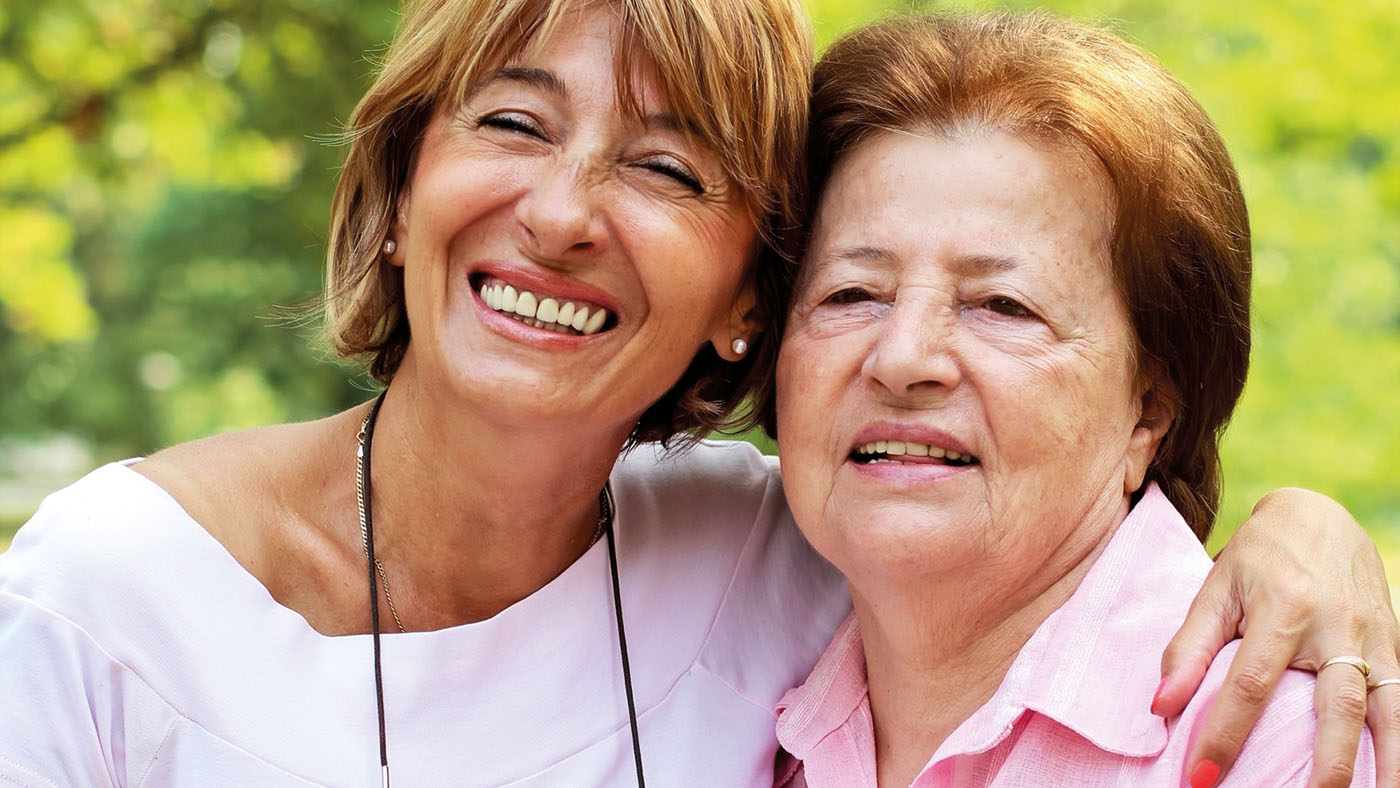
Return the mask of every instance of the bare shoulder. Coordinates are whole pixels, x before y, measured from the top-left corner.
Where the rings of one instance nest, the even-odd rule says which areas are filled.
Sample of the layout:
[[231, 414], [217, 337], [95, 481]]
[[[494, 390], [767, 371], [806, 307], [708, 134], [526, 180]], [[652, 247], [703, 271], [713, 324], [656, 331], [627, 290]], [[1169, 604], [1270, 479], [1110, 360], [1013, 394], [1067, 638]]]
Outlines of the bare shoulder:
[[201, 439], [165, 449], [130, 467], [163, 488], [198, 522], [222, 541], [236, 541], [270, 519], [279, 520], [292, 513], [285, 510], [309, 493], [320, 466], [318, 444], [322, 443], [323, 422], [268, 426]]
[[358, 570], [360, 560], [354, 539], [354, 443], [357, 426], [353, 414], [343, 413], [319, 421], [267, 426], [207, 438], [167, 448], [130, 467], [162, 488], [282, 604], [302, 614], [319, 630], [342, 628], [330, 622], [338, 608], [332, 591], [342, 586], [345, 569]]

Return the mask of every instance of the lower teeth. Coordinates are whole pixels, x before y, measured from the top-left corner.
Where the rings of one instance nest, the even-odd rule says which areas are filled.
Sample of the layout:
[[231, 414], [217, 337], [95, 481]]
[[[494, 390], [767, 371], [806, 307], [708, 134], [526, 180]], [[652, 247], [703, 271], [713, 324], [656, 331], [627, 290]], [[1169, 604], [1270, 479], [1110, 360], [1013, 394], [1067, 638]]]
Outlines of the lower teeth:
[[[880, 462], [903, 462], [902, 455], [895, 456], [889, 455], [859, 455], [856, 459], [857, 462], [873, 463]], [[943, 464], [955, 467], [961, 467], [971, 464], [971, 460], [950, 460], [944, 459]]]
[[526, 317], [512, 312], [503, 312], [501, 313], [518, 321], [536, 328], [572, 335], [581, 335], [582, 332], [574, 329], [570, 326], [561, 326], [555, 323], [542, 321], [537, 318]]

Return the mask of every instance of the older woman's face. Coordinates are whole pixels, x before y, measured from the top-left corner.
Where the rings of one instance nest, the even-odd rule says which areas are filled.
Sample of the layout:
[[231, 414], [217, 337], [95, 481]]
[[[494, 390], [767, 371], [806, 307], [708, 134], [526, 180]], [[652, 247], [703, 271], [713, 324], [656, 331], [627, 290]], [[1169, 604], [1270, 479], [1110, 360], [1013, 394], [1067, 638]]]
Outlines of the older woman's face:
[[1135, 371], [1131, 328], [1109, 268], [1110, 198], [1098, 166], [1077, 155], [989, 132], [963, 139], [884, 133], [847, 155], [829, 182], [792, 310], [778, 369], [780, 451], [789, 503], [810, 541], [852, 579], [864, 571], [888, 572], [892, 561], [919, 575], [986, 560], [1035, 562], [1074, 542], [1102, 536], [1083, 531], [1083, 524], [1115, 525], [1127, 511], [1127, 494], [1138, 487], [1155, 446], [1154, 432], [1140, 425], [1142, 394]]
[[[609, 4], [588, 3], [569, 13], [550, 38], [517, 55], [460, 106], [442, 107], [427, 128], [394, 230], [400, 248], [391, 261], [405, 267], [405, 298], [413, 335], [404, 369], [414, 368], [440, 390], [455, 392], [497, 421], [542, 424], [547, 420], [630, 427], [639, 413], [672, 385], [705, 342], [715, 340], [727, 348], [743, 273], [757, 233], [742, 195], [728, 181], [717, 157], [686, 139], [683, 120], [670, 115], [651, 73], [635, 74], [641, 118], [623, 112], [615, 88], [616, 13]], [[567, 446], [539, 448], [567, 452]]]

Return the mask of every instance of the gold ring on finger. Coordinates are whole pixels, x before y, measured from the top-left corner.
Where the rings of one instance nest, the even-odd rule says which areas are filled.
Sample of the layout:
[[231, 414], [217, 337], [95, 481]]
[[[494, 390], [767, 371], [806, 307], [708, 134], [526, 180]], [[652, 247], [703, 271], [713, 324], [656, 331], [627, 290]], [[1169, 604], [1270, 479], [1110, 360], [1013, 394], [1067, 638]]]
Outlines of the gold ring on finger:
[[1368, 683], [1367, 688], [1368, 695], [1372, 691], [1380, 687], [1390, 685], [1400, 685], [1400, 678], [1391, 678], [1377, 681], [1373, 683]]
[[1363, 658], [1356, 656], [1343, 655], [1334, 657], [1325, 661], [1318, 669], [1319, 674], [1324, 670], [1333, 665], [1338, 664], [1344, 664], [1349, 665], [1355, 668], [1359, 671], [1364, 679], [1369, 679], [1371, 670], [1369, 665]]

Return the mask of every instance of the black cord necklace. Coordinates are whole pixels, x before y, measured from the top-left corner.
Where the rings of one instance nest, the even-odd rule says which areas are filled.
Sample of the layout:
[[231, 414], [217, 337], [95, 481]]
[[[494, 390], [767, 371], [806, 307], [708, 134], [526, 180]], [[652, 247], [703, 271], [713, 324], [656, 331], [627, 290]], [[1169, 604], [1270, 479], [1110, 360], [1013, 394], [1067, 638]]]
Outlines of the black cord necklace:
[[[357, 438], [356, 488], [363, 547], [367, 555], [375, 686], [377, 705], [382, 787], [390, 788], [383, 689], [379, 611], [371, 506], [371, 486], [370, 463], [372, 439], [378, 412], [388, 390], [377, 397], [361, 425]], [[613, 510], [610, 488], [606, 487], [600, 493], [600, 519], [604, 520], [608, 548], [611, 582], [621, 659], [638, 787], [645, 788], [637, 719], [624, 626], [616, 552], [613, 531]]]

